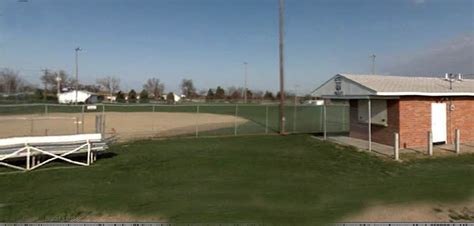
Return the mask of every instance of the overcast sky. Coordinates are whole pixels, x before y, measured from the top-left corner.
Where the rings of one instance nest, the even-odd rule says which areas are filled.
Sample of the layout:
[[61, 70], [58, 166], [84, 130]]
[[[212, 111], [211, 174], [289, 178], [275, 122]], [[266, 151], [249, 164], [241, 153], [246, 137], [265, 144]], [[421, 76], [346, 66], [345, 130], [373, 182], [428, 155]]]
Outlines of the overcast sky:
[[[80, 81], [86, 83], [92, 83], [99, 77], [110, 75], [120, 77], [122, 89], [141, 89], [144, 80], [150, 77], [158, 77], [164, 82], [168, 91], [176, 91], [181, 78], [192, 78], [199, 90], [218, 86], [243, 86], [243, 61], [249, 62], [249, 85], [251, 89], [278, 90], [278, 0], [36, 0], [21, 2], [14, 0], [1, 0], [0, 5], [0, 67], [8, 67], [17, 70], [31, 82], [37, 82], [42, 68], [63, 69], [73, 75], [74, 69], [74, 47], [79, 46], [84, 49], [80, 54]], [[376, 54], [377, 72], [387, 74], [440, 75], [446, 72], [463, 73], [473, 73], [474, 47], [474, 0], [386, 0], [286, 0], [286, 73], [287, 89], [293, 89], [297, 84], [301, 94], [312, 90], [325, 80], [337, 73], [370, 73], [370, 54]]]

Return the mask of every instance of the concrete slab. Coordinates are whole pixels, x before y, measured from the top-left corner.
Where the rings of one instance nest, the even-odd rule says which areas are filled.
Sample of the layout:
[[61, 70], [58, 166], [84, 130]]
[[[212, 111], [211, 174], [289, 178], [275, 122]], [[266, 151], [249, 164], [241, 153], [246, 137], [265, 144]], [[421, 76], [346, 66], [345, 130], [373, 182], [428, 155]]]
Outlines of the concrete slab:
[[[368, 140], [359, 139], [340, 135], [342, 136], [328, 136], [326, 140], [342, 145], [348, 146], [352, 146], [362, 151], [368, 151]], [[376, 155], [394, 159], [394, 148], [391, 146], [378, 143], [372, 142], [372, 153], [376, 154]], [[418, 158], [429, 157], [428, 153], [427, 148], [414, 148], [412, 149], [400, 149], [400, 155], [405, 156], [411, 158]], [[449, 144], [443, 145], [435, 145], [433, 148], [433, 152], [435, 156], [455, 155], [454, 146], [455, 145]], [[460, 154], [469, 153], [474, 153], [474, 142], [470, 142], [461, 144], [460, 149]], [[322, 137], [316, 137], [322, 140]]]

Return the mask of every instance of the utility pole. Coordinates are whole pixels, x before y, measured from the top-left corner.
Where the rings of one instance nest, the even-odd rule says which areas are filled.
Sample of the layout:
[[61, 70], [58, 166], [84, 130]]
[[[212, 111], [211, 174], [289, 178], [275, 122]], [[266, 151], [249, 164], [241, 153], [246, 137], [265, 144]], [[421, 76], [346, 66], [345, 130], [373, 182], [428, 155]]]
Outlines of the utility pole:
[[279, 59], [280, 87], [280, 104], [279, 115], [280, 119], [279, 122], [280, 134], [285, 134], [285, 124], [284, 103], [285, 99], [284, 84], [284, 0], [279, 0]]
[[78, 100], [78, 89], [79, 81], [78, 74], [79, 76], [78, 59], [78, 52], [82, 50], [80, 47], [76, 47], [78, 48], [75, 48], [75, 61], [76, 69], [75, 67], [76, 71], [75, 92], [75, 103], [77, 106]]
[[248, 76], [247, 71], [248, 63], [246, 62], [242, 63], [244, 64], [244, 73], [245, 71], [244, 78], [244, 104], [248, 103], [247, 102], [247, 91], [248, 93], [247, 89], [248, 91], [247, 84], [247, 78]]
[[61, 81], [61, 77], [59, 76], [59, 72], [56, 77], [57, 87], [57, 97], [59, 98], [60, 91]]
[[375, 75], [375, 60], [376, 56], [377, 55], [373, 54], [369, 57], [372, 59], [372, 66], [371, 71], [372, 75]]
[[[47, 87], [47, 83], [48, 82], [44, 81], [43, 99], [44, 102], [46, 102], [47, 98], [46, 99]], [[45, 76], [46, 80], [49, 74], [49, 70], [46, 68], [47, 69], [42, 69], [42, 70], [44, 74], [44, 78]]]

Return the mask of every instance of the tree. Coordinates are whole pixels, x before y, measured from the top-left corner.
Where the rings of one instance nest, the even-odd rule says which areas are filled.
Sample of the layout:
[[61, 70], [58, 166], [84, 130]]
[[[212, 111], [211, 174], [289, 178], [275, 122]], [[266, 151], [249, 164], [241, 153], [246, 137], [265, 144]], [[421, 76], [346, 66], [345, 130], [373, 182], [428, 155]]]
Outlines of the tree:
[[117, 95], [116, 96], [116, 100], [119, 101], [123, 101], [125, 98], [125, 96], [122, 91], [118, 91]]
[[183, 79], [180, 85], [182, 93], [182, 94], [186, 96], [186, 98], [191, 99], [196, 96], [196, 90], [193, 83], [192, 79]]
[[218, 86], [215, 93], [215, 99], [221, 99], [221, 100], [225, 99], [225, 92], [223, 88], [219, 86]]
[[25, 84], [25, 82], [21, 78], [18, 73], [18, 72], [8, 69], [4, 69], [0, 71], [0, 92], [4, 92], [8, 94], [17, 92], [24, 88]]
[[68, 77], [70, 76], [63, 70], [60, 70], [56, 72], [48, 69], [43, 69], [43, 74], [40, 78], [43, 84], [46, 91], [56, 92], [58, 89], [58, 77], [60, 80], [60, 85], [59, 89], [61, 89], [65, 87], [71, 87], [75, 84], [75, 80]]
[[253, 96], [253, 94], [251, 90], [247, 89], [247, 98], [250, 102], [252, 100]]
[[147, 100], [149, 98], [149, 94], [147, 90], [145, 89], [144, 89], [140, 92], [139, 96], [141, 101], [142, 100]]
[[269, 100], [273, 100], [271, 101], [275, 100], [275, 98], [272, 92], [270, 91], [266, 91], [264, 95], [264, 99]]
[[255, 91], [255, 93], [253, 95], [255, 99], [262, 99], [264, 95], [263, 91]]
[[128, 94], [128, 100], [131, 101], [135, 101], [137, 98], [137, 94], [135, 90], [133, 88]]
[[143, 89], [147, 91], [150, 95], [151, 93], [155, 99], [160, 98], [165, 89], [165, 85], [163, 83], [162, 84], [158, 78], [149, 78], [145, 84], [143, 85]]
[[99, 79], [96, 81], [98, 85], [100, 85], [102, 90], [103, 90], [110, 93], [110, 95], [113, 95], [115, 91], [119, 90], [120, 88], [120, 79], [112, 76], [107, 76], [107, 77]]
[[243, 90], [245, 90], [241, 87], [237, 87], [239, 88], [232, 86], [227, 89], [228, 96], [229, 94], [228, 99], [235, 100], [240, 99], [243, 95]]
[[212, 89], [209, 89], [207, 93], [206, 98], [207, 101], [212, 100], [215, 98], [215, 95]]
[[167, 95], [166, 100], [168, 104], [173, 104], [175, 103], [174, 94], [173, 92], [169, 92]]
[[230, 94], [229, 99], [230, 99], [234, 101], [237, 101], [239, 98], [240, 100], [241, 94], [242, 93], [237, 90], [235, 90]]

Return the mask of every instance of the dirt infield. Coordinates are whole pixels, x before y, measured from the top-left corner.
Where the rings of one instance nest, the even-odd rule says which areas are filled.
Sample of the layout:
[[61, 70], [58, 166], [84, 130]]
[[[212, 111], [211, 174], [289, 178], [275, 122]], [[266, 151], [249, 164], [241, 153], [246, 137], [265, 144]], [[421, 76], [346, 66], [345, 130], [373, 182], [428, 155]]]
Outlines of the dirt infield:
[[[205, 113], [196, 114], [192, 113], [144, 112], [105, 112], [106, 122], [105, 130], [107, 135], [117, 135], [120, 141], [126, 141], [132, 139], [155, 137], [177, 136], [178, 135], [195, 134], [196, 130], [203, 132], [231, 127], [248, 122], [246, 119], [229, 115], [225, 115]], [[87, 133], [91, 133], [95, 132], [95, 118], [98, 113], [85, 113], [84, 115], [73, 113], [51, 113], [47, 115], [34, 114], [30, 115], [0, 116], [0, 138], [22, 136], [62, 135], [66, 134]]]

